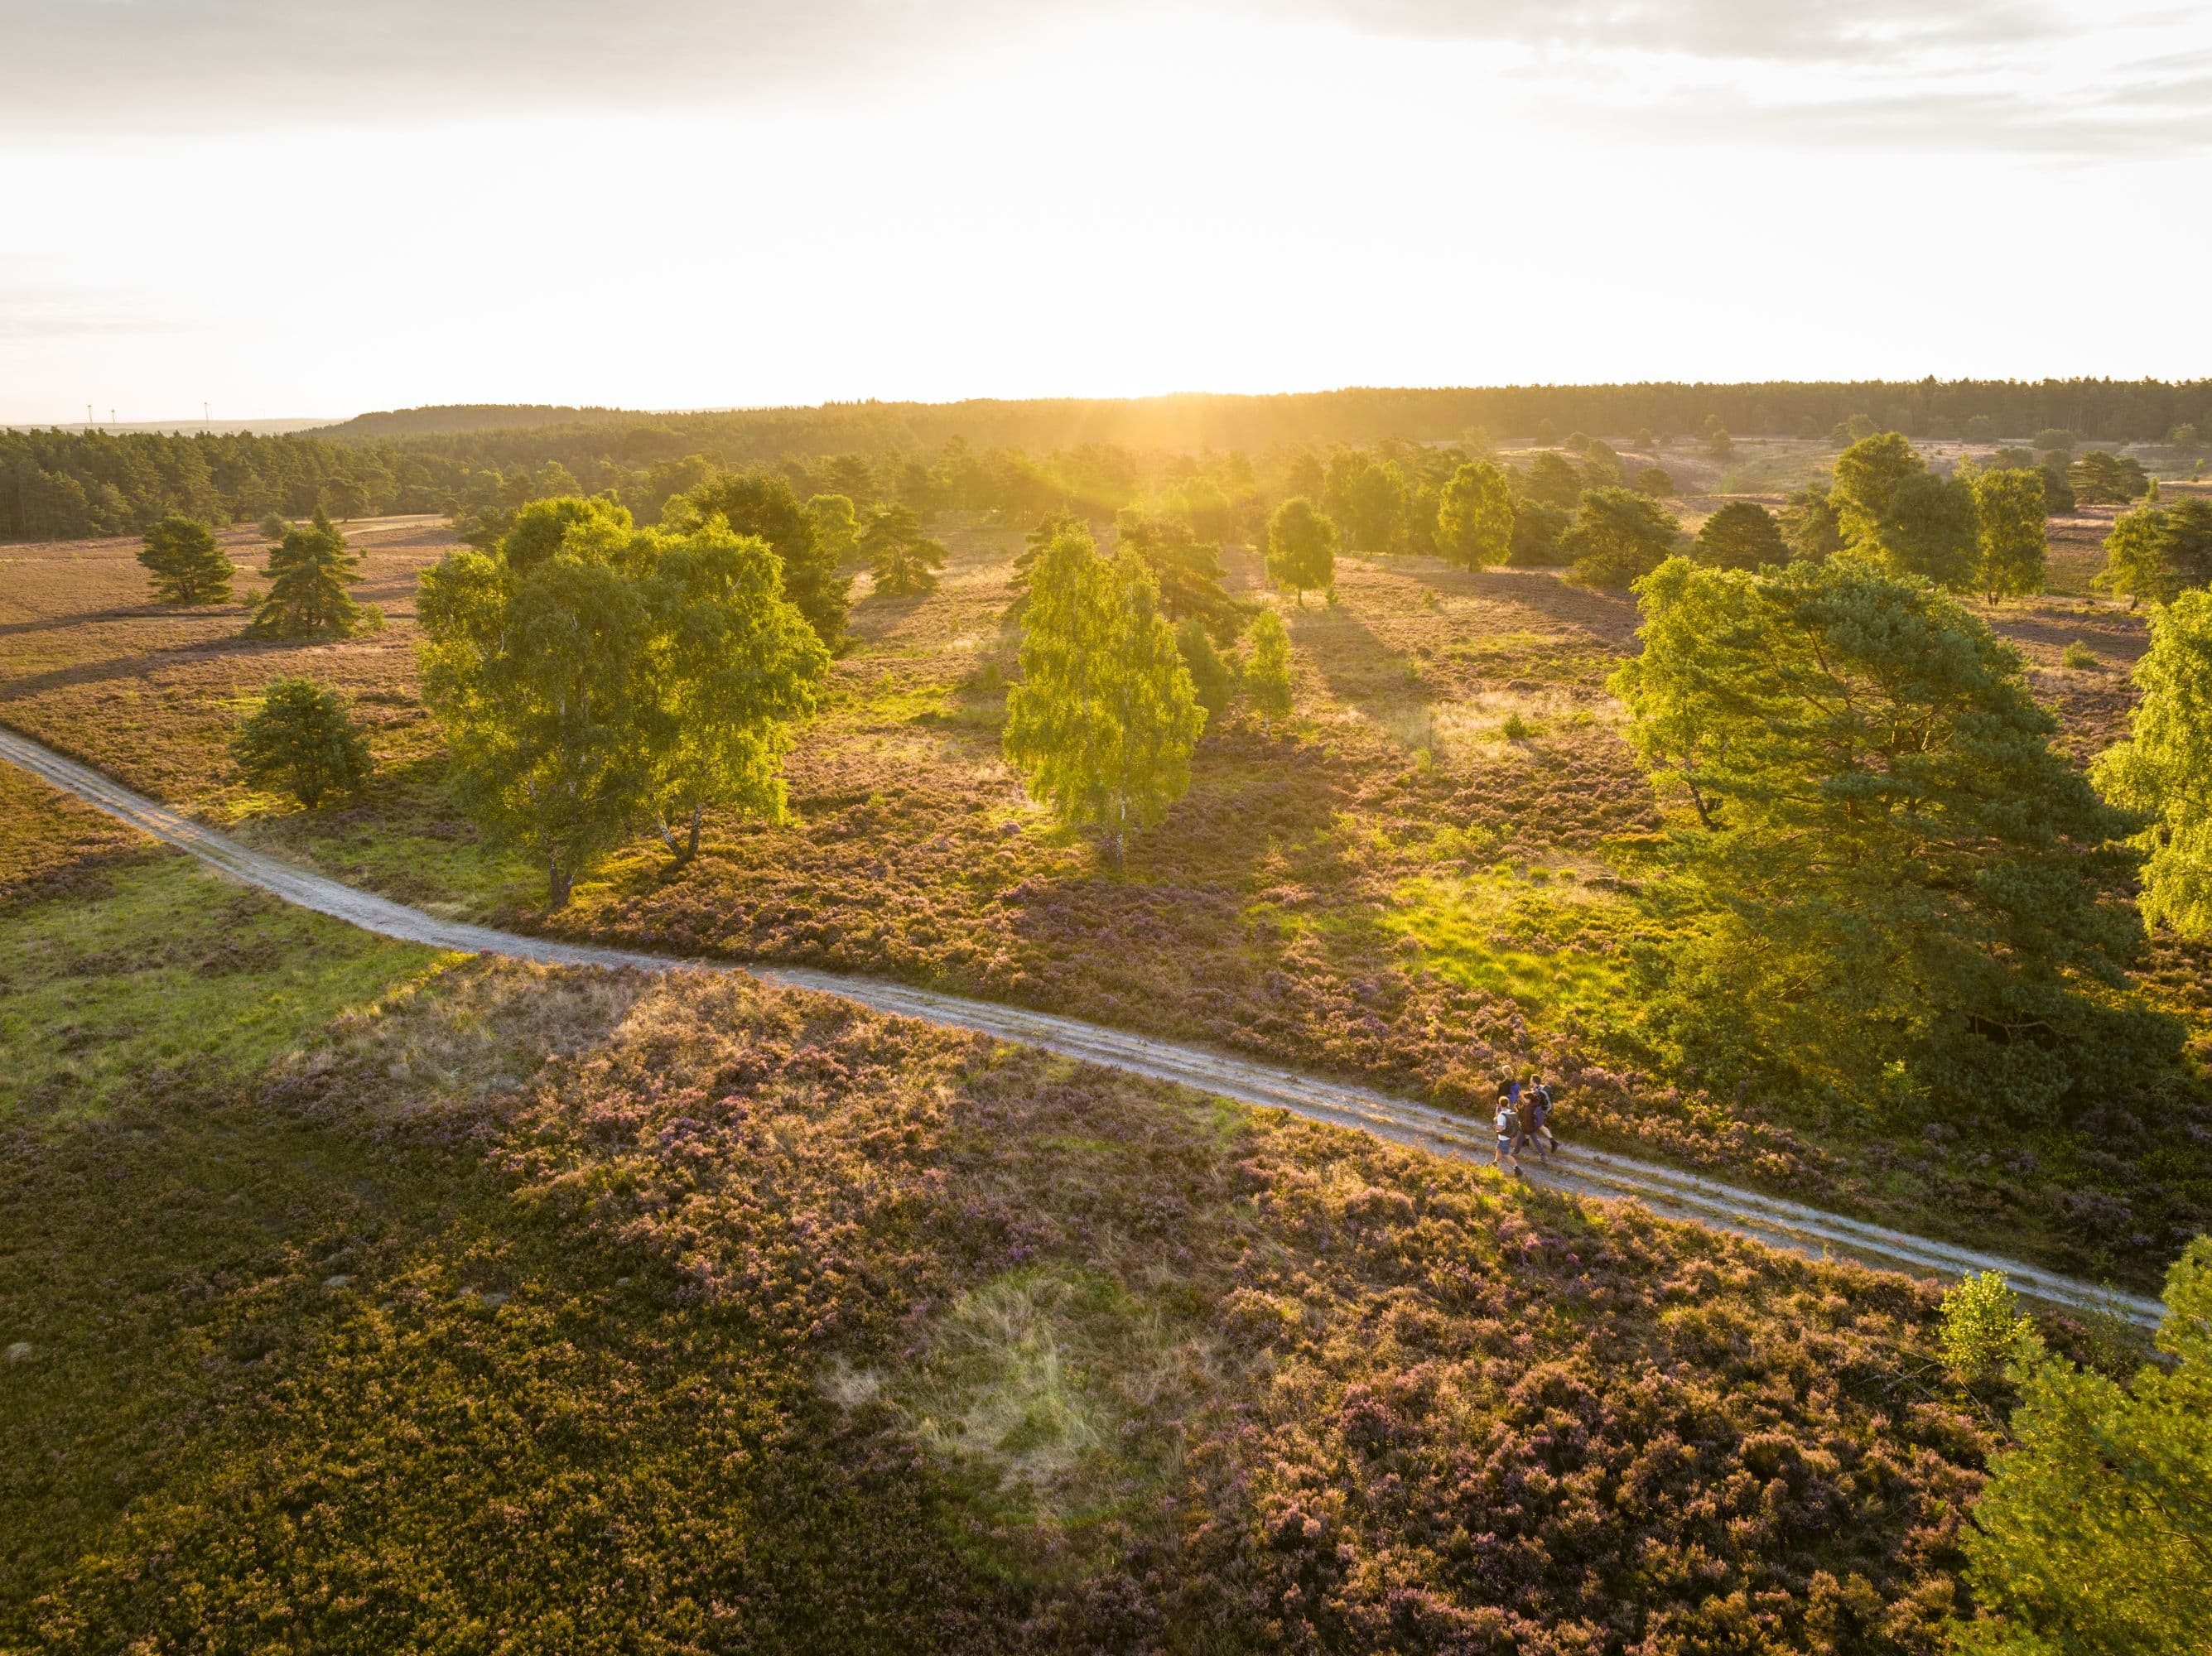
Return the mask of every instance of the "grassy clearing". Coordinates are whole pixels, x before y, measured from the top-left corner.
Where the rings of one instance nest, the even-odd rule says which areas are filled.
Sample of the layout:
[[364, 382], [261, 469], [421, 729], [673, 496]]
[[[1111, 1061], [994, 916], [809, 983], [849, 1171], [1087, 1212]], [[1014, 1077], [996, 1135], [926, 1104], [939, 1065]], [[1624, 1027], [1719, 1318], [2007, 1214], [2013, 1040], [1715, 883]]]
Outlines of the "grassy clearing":
[[140, 1076], [189, 1070], [240, 1076], [256, 1071], [339, 1016], [440, 969], [435, 952], [380, 938], [240, 888], [185, 858], [116, 841], [39, 784], [22, 782], [0, 800], [0, 842], [46, 844], [55, 869], [15, 902], [0, 904], [0, 1119], [93, 1114]]

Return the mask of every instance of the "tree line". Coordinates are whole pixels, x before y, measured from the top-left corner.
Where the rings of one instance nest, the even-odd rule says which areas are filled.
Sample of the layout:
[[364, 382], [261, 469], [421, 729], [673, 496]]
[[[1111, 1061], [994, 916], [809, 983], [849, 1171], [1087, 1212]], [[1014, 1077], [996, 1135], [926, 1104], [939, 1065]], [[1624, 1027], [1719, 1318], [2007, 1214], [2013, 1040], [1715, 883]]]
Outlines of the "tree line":
[[1920, 381], [1701, 383], [1405, 389], [1366, 388], [1265, 396], [1195, 394], [1130, 399], [976, 399], [939, 404], [870, 401], [792, 408], [665, 414], [543, 408], [428, 408], [364, 416], [327, 431], [345, 440], [390, 442], [505, 471], [557, 460], [573, 470], [608, 460], [641, 464], [709, 452], [732, 467], [843, 453], [929, 455], [956, 437], [975, 446], [1048, 452], [1094, 445], [1152, 452], [1449, 440], [1477, 429], [1501, 435], [1531, 436], [1547, 423], [1558, 431], [1695, 433], [1715, 417], [1735, 434], [1812, 437], [1856, 418], [1917, 438], [2021, 438], [2060, 428], [2096, 442], [2158, 441], [2183, 427], [2212, 430], [2212, 380], [1926, 380]]

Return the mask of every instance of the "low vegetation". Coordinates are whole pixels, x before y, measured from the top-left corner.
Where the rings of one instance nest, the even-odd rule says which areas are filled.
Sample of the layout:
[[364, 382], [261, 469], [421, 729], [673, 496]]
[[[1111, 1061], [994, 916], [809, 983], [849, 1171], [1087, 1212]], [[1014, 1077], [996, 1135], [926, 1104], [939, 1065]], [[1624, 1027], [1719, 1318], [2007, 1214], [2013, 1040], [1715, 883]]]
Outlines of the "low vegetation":
[[[126, 1072], [90, 1115], [16, 1102], [0, 1212], [0, 1436], [5, 1641], [63, 1647], [284, 1636], [333, 1652], [469, 1639], [497, 1624], [508, 1648], [1344, 1649], [1508, 1641], [1528, 1651], [1621, 1649], [1651, 1641], [1934, 1652], [1964, 1599], [1961, 1516], [1996, 1440], [1977, 1404], [1936, 1374], [1932, 1289], [1504, 1186], [1492, 1174], [734, 980], [563, 974], [391, 956], [382, 984], [317, 1037], [262, 1052], [252, 1066]], [[140, 946], [175, 947], [198, 922], [148, 916]], [[229, 935], [258, 943], [283, 915], [235, 915]]]

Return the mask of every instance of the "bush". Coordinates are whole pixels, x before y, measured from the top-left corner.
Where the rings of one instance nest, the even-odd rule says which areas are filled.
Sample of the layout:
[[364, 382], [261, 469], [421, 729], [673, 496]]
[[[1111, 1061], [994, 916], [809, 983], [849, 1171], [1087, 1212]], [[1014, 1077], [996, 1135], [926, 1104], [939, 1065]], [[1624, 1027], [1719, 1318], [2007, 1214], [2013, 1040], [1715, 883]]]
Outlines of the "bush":
[[337, 695], [307, 678], [286, 678], [267, 687], [260, 709], [242, 722], [232, 742], [232, 755], [247, 779], [258, 786], [281, 787], [307, 809], [314, 809], [331, 792], [357, 792], [372, 770], [368, 745]]
[[1667, 470], [1655, 465], [1640, 469], [1635, 478], [1636, 488], [1641, 492], [1654, 498], [1663, 498], [1674, 495], [1676, 491], [1675, 481]]
[[2062, 654], [2062, 663], [2067, 669], [2078, 671], [2096, 670], [2101, 665], [2100, 659], [2083, 640], [2077, 640], [2068, 643]]

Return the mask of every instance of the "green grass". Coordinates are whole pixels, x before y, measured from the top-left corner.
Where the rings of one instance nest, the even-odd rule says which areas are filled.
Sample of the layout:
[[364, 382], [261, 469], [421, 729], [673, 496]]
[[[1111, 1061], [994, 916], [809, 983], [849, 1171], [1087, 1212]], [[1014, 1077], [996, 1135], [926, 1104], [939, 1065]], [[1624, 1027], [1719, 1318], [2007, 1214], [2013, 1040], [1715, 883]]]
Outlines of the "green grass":
[[255, 1071], [338, 1016], [439, 969], [438, 952], [380, 938], [241, 889], [180, 857], [167, 857], [122, 870], [95, 895], [52, 898], [0, 913], [0, 1116], [26, 1110], [75, 1114], [97, 1111], [126, 1076], [204, 1065], [234, 1076]]
[[1385, 929], [1418, 945], [1424, 965], [1461, 986], [1512, 997], [1537, 1027], [1549, 1028], [1595, 1019], [1623, 992], [1624, 974], [1605, 946], [1613, 922], [1626, 919], [1623, 904], [1610, 894], [1535, 869], [1519, 873], [1503, 867], [1470, 877], [1440, 872], [1401, 882], [1382, 922]]

